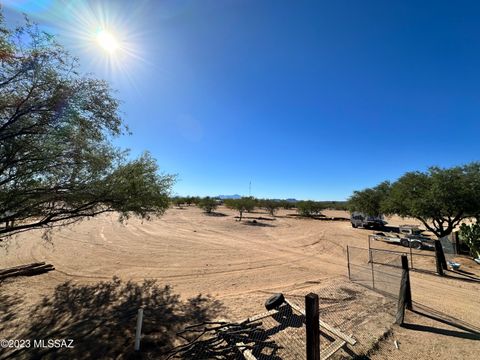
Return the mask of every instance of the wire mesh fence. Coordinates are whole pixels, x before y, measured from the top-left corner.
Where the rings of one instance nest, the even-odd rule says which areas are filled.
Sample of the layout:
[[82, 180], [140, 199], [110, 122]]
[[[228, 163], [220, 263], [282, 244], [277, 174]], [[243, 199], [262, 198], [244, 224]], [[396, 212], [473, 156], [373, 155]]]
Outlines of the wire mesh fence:
[[441, 243], [442, 247], [446, 260], [452, 262], [453, 260], [457, 255], [456, 247], [455, 246], [447, 236], [446, 236], [439, 239], [440, 243]]
[[405, 254], [391, 251], [361, 248], [349, 246], [347, 248], [347, 257], [350, 280], [357, 283], [394, 298], [398, 298], [400, 287], [400, 281], [402, 273], [402, 269], [401, 256]]
[[169, 356], [173, 359], [251, 359], [276, 360], [305, 359], [307, 343], [306, 339], [305, 294], [312, 292], [319, 296], [320, 341], [320, 359], [351, 358], [367, 354], [374, 344], [381, 340], [395, 320], [397, 302], [389, 297], [385, 297], [366, 287], [353, 283], [344, 277], [338, 278], [323, 280], [316, 285], [303, 289], [297, 289], [284, 293], [285, 302], [275, 310], [252, 316], [247, 319], [234, 322], [211, 323], [189, 328], [187, 332], [182, 332], [182, 347], [176, 349]]

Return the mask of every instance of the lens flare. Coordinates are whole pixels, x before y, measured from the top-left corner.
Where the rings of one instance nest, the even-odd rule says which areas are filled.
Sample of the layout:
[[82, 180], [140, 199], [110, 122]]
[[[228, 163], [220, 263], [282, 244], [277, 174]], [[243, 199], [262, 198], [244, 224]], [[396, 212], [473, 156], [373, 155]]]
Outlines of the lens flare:
[[119, 48], [119, 44], [117, 40], [111, 33], [106, 31], [102, 29], [97, 32], [96, 39], [99, 45], [110, 54], [112, 53]]
[[115, 86], [121, 87], [124, 82], [131, 87], [136, 88], [135, 79], [141, 75], [150, 64], [146, 58], [147, 53], [144, 44], [144, 36], [149, 32], [143, 25], [144, 10], [148, 0], [141, 0], [133, 2], [97, 2], [86, 0], [69, 1], [65, 0], [39, 0], [35, 1], [23, 0], [0, 0], [1, 4], [18, 13], [24, 12], [31, 18], [41, 24], [42, 29], [57, 36], [58, 40], [74, 55], [80, 59], [82, 70], [87, 73], [97, 74], [104, 78], [115, 81]]

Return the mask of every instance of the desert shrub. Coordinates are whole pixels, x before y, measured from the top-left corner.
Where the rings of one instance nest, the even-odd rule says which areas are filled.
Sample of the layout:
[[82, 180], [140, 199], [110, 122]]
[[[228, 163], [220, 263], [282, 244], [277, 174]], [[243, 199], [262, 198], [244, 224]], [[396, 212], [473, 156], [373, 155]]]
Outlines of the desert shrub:
[[186, 199], [182, 197], [175, 197], [171, 199], [171, 203], [180, 208], [186, 203]]
[[216, 199], [209, 197], [205, 197], [199, 201], [198, 206], [203, 209], [206, 213], [212, 213], [218, 206]]
[[480, 225], [477, 219], [477, 222], [473, 224], [468, 225], [463, 223], [460, 227], [460, 235], [462, 240], [466, 243], [470, 250], [472, 255], [477, 258], [480, 258]]
[[241, 221], [242, 220], [243, 212], [251, 212], [255, 208], [256, 200], [252, 197], [242, 197], [244, 198], [236, 199], [229, 199], [225, 200], [225, 205], [230, 208], [238, 211], [239, 213], [239, 221]]
[[280, 201], [276, 200], [266, 199], [261, 199], [263, 200], [258, 200], [258, 206], [262, 207], [263, 208], [267, 211], [268, 211], [270, 215], [274, 216], [276, 211], [281, 207], [281, 205]]
[[281, 200], [280, 203], [281, 207], [286, 210], [288, 210], [292, 209], [296, 207], [296, 202], [291, 201], [287, 200]]
[[296, 207], [299, 214], [303, 216], [312, 217], [310, 216], [320, 215], [322, 210], [325, 208], [323, 204], [319, 202], [308, 200], [306, 201], [300, 201], [296, 203]]

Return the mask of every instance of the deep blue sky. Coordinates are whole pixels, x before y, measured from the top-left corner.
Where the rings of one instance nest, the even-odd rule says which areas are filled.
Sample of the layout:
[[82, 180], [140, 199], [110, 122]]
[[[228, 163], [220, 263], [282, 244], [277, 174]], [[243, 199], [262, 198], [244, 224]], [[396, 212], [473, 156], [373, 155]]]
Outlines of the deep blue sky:
[[[82, 63], [82, 69], [110, 81], [123, 101], [122, 112], [134, 135], [118, 140], [119, 145], [132, 149], [133, 156], [149, 149], [164, 172], [180, 175], [174, 191], [182, 195], [248, 194], [248, 183], [252, 181], [252, 195], [261, 197], [345, 200], [353, 190], [372, 186], [385, 179], [394, 180], [409, 170], [424, 170], [431, 165], [450, 166], [479, 160], [480, 70], [480, 1], [257, 1], [96, 1], [85, 13], [66, 7], [59, 1], [21, 1], [6, 1], [5, 14], [8, 22], [18, 22], [18, 11], [24, 11], [54, 32]], [[79, 17], [90, 13], [94, 19], [98, 11], [126, 37], [138, 59], [132, 56], [119, 64], [108, 66], [101, 59], [105, 54], [84, 49], [80, 33], [89, 30], [79, 25]]]

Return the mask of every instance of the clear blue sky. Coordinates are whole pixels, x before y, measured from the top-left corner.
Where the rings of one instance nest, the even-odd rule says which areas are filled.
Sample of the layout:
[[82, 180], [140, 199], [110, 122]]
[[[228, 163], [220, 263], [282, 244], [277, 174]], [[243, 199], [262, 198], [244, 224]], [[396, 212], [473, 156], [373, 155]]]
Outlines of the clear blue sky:
[[[409, 170], [424, 170], [430, 165], [451, 166], [480, 159], [480, 1], [260, 1], [256, 0], [222, 1], [116, 1], [74, 2], [76, 7], [68, 7], [60, 0], [38, 1], [5, 1], [7, 21], [17, 22], [19, 11], [24, 11], [60, 36], [61, 41], [79, 57], [84, 70], [111, 81], [123, 101], [122, 112], [134, 135], [118, 140], [119, 145], [132, 149], [133, 156], [149, 149], [164, 172], [180, 175], [174, 191], [182, 195], [248, 194], [248, 183], [252, 181], [252, 195], [263, 197], [332, 200], [346, 199], [353, 190], [372, 186], [385, 179], [394, 180]], [[83, 27], [78, 17], [98, 17], [99, 14], [129, 42], [132, 56], [110, 66], [100, 58], [106, 54], [82, 47], [82, 32], [91, 31]]]

